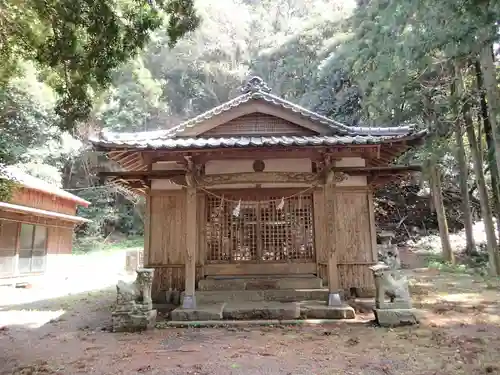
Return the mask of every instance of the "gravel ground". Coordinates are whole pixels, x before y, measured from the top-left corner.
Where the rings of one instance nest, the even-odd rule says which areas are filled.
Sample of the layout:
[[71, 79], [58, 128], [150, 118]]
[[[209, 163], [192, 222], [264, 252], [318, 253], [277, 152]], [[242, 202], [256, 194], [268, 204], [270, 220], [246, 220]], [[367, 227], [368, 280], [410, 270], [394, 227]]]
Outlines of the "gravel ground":
[[[227, 375], [252, 374], [295, 375], [343, 374], [406, 375], [461, 375], [500, 374], [498, 355], [500, 348], [500, 291], [498, 281], [477, 280], [469, 276], [424, 271], [414, 275], [412, 291], [415, 304], [422, 312], [422, 324], [418, 327], [391, 329], [378, 328], [361, 320], [349, 323], [341, 322], [331, 325], [299, 327], [280, 326], [253, 328], [218, 328], [160, 329], [140, 334], [117, 334], [108, 332], [111, 311], [115, 297], [114, 283], [120, 278], [125, 278], [117, 264], [117, 259], [102, 260], [98, 269], [73, 274], [62, 280], [26, 289], [0, 288], [0, 374], [69, 374], [149, 375], [170, 374]], [[116, 269], [99, 277], [108, 260], [108, 269]]]

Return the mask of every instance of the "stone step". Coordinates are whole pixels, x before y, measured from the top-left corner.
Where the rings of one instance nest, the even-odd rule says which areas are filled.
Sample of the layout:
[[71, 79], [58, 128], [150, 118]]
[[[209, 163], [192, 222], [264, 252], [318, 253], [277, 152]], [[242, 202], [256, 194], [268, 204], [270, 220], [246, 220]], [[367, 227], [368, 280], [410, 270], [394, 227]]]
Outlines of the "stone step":
[[321, 279], [313, 276], [301, 277], [254, 277], [212, 278], [208, 278], [198, 281], [198, 289], [201, 291], [235, 291], [250, 290], [289, 289], [320, 289], [323, 287]]
[[[196, 291], [196, 302], [199, 304], [203, 304], [231, 302], [260, 302], [264, 301], [287, 302], [298, 302], [310, 300], [319, 300], [328, 301], [328, 289], [313, 288], [315, 289], [277, 289], [255, 290], [239, 290], [231, 291], [225, 290], [211, 291]], [[184, 296], [184, 292], [181, 295], [181, 306]]]
[[259, 274], [231, 275], [207, 275], [205, 279], [215, 279], [219, 280], [230, 279], [268, 279], [291, 278], [314, 278], [317, 276], [313, 274], [293, 274], [293, 277], [288, 273], [286, 274], [275, 274], [265, 275]]
[[254, 302], [234, 303], [235, 302], [226, 304], [223, 310], [223, 319], [230, 320], [252, 320], [256, 319], [269, 320], [276, 319], [280, 320], [291, 319], [298, 319], [300, 316], [300, 305], [296, 302], [283, 303], [279, 302], [262, 302], [258, 303]]
[[193, 309], [184, 309], [180, 307], [171, 312], [171, 317], [172, 321], [206, 321], [229, 320], [283, 320], [306, 319], [355, 319], [355, 314], [353, 308], [347, 305], [335, 307], [330, 307], [323, 301], [289, 302], [272, 302], [268, 301], [250, 302], [238, 302], [203, 304], [198, 303], [197, 308]]

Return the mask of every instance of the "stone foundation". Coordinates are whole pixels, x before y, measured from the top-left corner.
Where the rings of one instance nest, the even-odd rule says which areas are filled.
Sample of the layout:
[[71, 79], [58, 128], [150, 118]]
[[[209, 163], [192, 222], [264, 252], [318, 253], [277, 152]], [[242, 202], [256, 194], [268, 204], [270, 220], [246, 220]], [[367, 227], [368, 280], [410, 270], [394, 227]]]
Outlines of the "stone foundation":
[[323, 303], [319, 301], [306, 301], [301, 303], [301, 315], [306, 318], [323, 319], [355, 319], [355, 312], [353, 308], [347, 304], [343, 303], [339, 306], [328, 306], [327, 303]]
[[393, 327], [418, 324], [418, 320], [415, 309], [374, 309], [375, 318], [378, 324], [383, 327]]

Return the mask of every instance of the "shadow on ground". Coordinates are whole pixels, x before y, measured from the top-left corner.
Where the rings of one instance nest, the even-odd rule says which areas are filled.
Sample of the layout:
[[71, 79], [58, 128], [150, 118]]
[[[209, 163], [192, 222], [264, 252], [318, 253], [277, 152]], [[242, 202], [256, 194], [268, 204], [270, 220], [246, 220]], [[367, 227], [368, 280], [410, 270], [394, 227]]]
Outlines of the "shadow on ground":
[[[352, 324], [341, 322], [335, 324], [301, 327], [278, 325], [267, 327], [164, 329], [138, 334], [118, 334], [105, 331], [109, 327], [116, 291], [113, 286], [97, 290], [30, 302], [16, 303], [14, 296], [4, 299], [1, 291], [3, 304], [0, 308], [0, 321], [5, 328], [0, 331], [0, 374], [22, 375], [41, 373], [65, 375], [89, 374], [100, 375], [165, 375], [198, 374], [237, 375], [269, 374], [276, 375], [299, 374], [337, 374], [413, 375], [418, 374], [463, 375], [500, 374], [497, 357], [500, 350], [499, 291], [488, 282], [461, 275], [419, 274], [412, 279], [415, 306], [423, 310], [421, 327], [407, 327], [392, 329], [377, 328], [370, 324]], [[18, 301], [24, 301], [38, 294], [35, 289], [10, 291], [19, 295]]]

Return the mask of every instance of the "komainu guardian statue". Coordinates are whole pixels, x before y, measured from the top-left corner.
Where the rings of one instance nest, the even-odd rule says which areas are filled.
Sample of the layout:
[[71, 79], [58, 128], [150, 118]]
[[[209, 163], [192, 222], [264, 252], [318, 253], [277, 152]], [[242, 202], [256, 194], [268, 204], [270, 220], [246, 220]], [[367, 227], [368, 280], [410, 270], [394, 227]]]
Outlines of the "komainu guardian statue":
[[115, 311], [112, 313], [113, 329], [114, 332], [129, 332], [146, 330], [153, 327], [156, 321], [157, 312], [153, 308], [151, 294], [151, 290], [154, 273], [154, 269], [136, 269], [137, 275], [135, 282], [127, 283], [121, 280], [116, 284], [117, 292], [117, 299]]
[[[418, 322], [412, 304], [409, 290], [407, 277], [401, 275], [386, 264], [379, 263], [369, 268], [373, 271], [376, 291], [375, 310], [375, 316], [378, 323], [383, 326], [393, 326], [415, 324]], [[387, 296], [390, 301], [385, 301]]]

